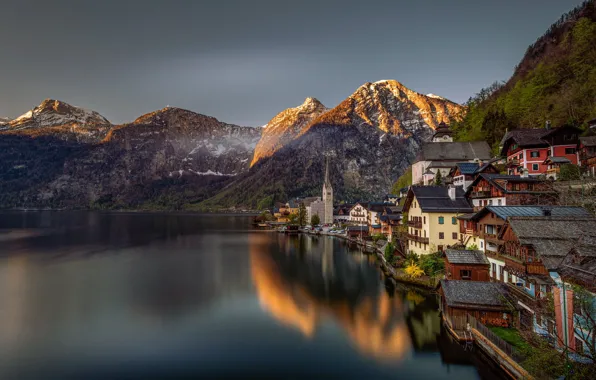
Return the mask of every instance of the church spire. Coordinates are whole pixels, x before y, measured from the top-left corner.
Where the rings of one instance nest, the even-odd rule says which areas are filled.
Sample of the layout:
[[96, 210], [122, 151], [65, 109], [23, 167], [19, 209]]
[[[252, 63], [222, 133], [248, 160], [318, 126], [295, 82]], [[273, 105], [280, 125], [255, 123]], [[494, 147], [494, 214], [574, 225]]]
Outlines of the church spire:
[[330, 183], [329, 176], [329, 161], [328, 157], [326, 157], [325, 164], [326, 164], [325, 175], [324, 183], [327, 185]]

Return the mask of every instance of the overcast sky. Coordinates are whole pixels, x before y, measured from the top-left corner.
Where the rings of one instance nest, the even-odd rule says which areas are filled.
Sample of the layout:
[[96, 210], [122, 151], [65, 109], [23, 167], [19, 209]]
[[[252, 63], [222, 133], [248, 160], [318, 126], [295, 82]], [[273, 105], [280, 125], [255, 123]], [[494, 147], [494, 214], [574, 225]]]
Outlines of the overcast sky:
[[327, 0], [309, 1], [257, 0], [175, 1], [140, 0], [64, 1], [3, 0], [0, 9], [0, 116], [16, 117], [49, 97], [98, 111], [114, 123], [130, 121], [145, 113], [170, 105], [213, 116], [225, 122], [255, 126], [263, 125], [281, 110], [298, 105], [307, 97], [316, 97], [329, 107], [335, 106], [364, 83], [385, 79], [396, 79], [415, 91], [440, 95], [457, 102], [463, 102], [493, 81], [507, 79], [527, 48], [562, 14], [579, 4], [581, 0], [411, 0]]

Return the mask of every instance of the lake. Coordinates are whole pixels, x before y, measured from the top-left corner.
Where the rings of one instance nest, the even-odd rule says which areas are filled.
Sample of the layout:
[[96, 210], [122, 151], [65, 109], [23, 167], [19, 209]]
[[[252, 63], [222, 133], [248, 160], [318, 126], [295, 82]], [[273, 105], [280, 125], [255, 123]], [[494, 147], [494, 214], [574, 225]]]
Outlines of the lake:
[[0, 212], [0, 379], [142, 379], [175, 378], [390, 379], [430, 378], [435, 379], [497, 379], [503, 375], [477, 351], [472, 352], [451, 341], [441, 326], [435, 294], [406, 286], [386, 284], [373, 259], [338, 238], [291, 235], [251, 230], [249, 216], [143, 213], [55, 212]]

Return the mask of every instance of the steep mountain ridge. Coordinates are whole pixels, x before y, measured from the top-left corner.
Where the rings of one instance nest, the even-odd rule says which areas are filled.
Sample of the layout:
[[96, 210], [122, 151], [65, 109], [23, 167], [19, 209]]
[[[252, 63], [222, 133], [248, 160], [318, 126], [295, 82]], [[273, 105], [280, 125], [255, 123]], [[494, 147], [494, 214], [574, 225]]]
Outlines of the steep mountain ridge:
[[308, 97], [300, 106], [286, 109], [278, 114], [265, 125], [263, 131], [261, 139], [256, 146], [253, 158], [251, 162], [251, 166], [258, 162], [259, 160], [272, 155], [278, 150], [298, 136], [314, 119], [328, 110], [318, 99]]
[[351, 201], [361, 198], [379, 197], [389, 189], [392, 183], [408, 166], [414, 159], [421, 144], [429, 139], [440, 122], [450, 123], [465, 112], [464, 107], [440, 97], [422, 95], [393, 80], [365, 84], [337, 106], [321, 114], [308, 123], [301, 119], [299, 124], [285, 123], [277, 125], [275, 135], [285, 134], [286, 139], [277, 139], [273, 155], [264, 155], [257, 151], [250, 172], [238, 178], [223, 191], [204, 203], [205, 207], [244, 205], [248, 207], [264, 206], [273, 201], [282, 200], [292, 197], [319, 194], [323, 176], [324, 156], [330, 156], [332, 164], [332, 181], [336, 198]]

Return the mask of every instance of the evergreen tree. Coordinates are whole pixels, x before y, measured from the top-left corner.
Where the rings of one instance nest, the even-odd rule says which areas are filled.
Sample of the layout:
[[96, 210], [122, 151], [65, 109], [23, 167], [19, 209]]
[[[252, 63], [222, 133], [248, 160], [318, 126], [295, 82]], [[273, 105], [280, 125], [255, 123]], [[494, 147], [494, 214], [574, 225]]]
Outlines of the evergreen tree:
[[444, 185], [443, 184], [442, 175], [440, 170], [437, 170], [437, 172], [435, 176], [435, 185], [440, 186]]
[[306, 219], [307, 215], [306, 208], [304, 204], [305, 203], [300, 203], [299, 207], [298, 218], [298, 223], [300, 226], [304, 226], [306, 223]]
[[315, 214], [311, 216], [311, 225], [314, 226], [319, 225], [320, 223], [320, 218], [318, 214]]

